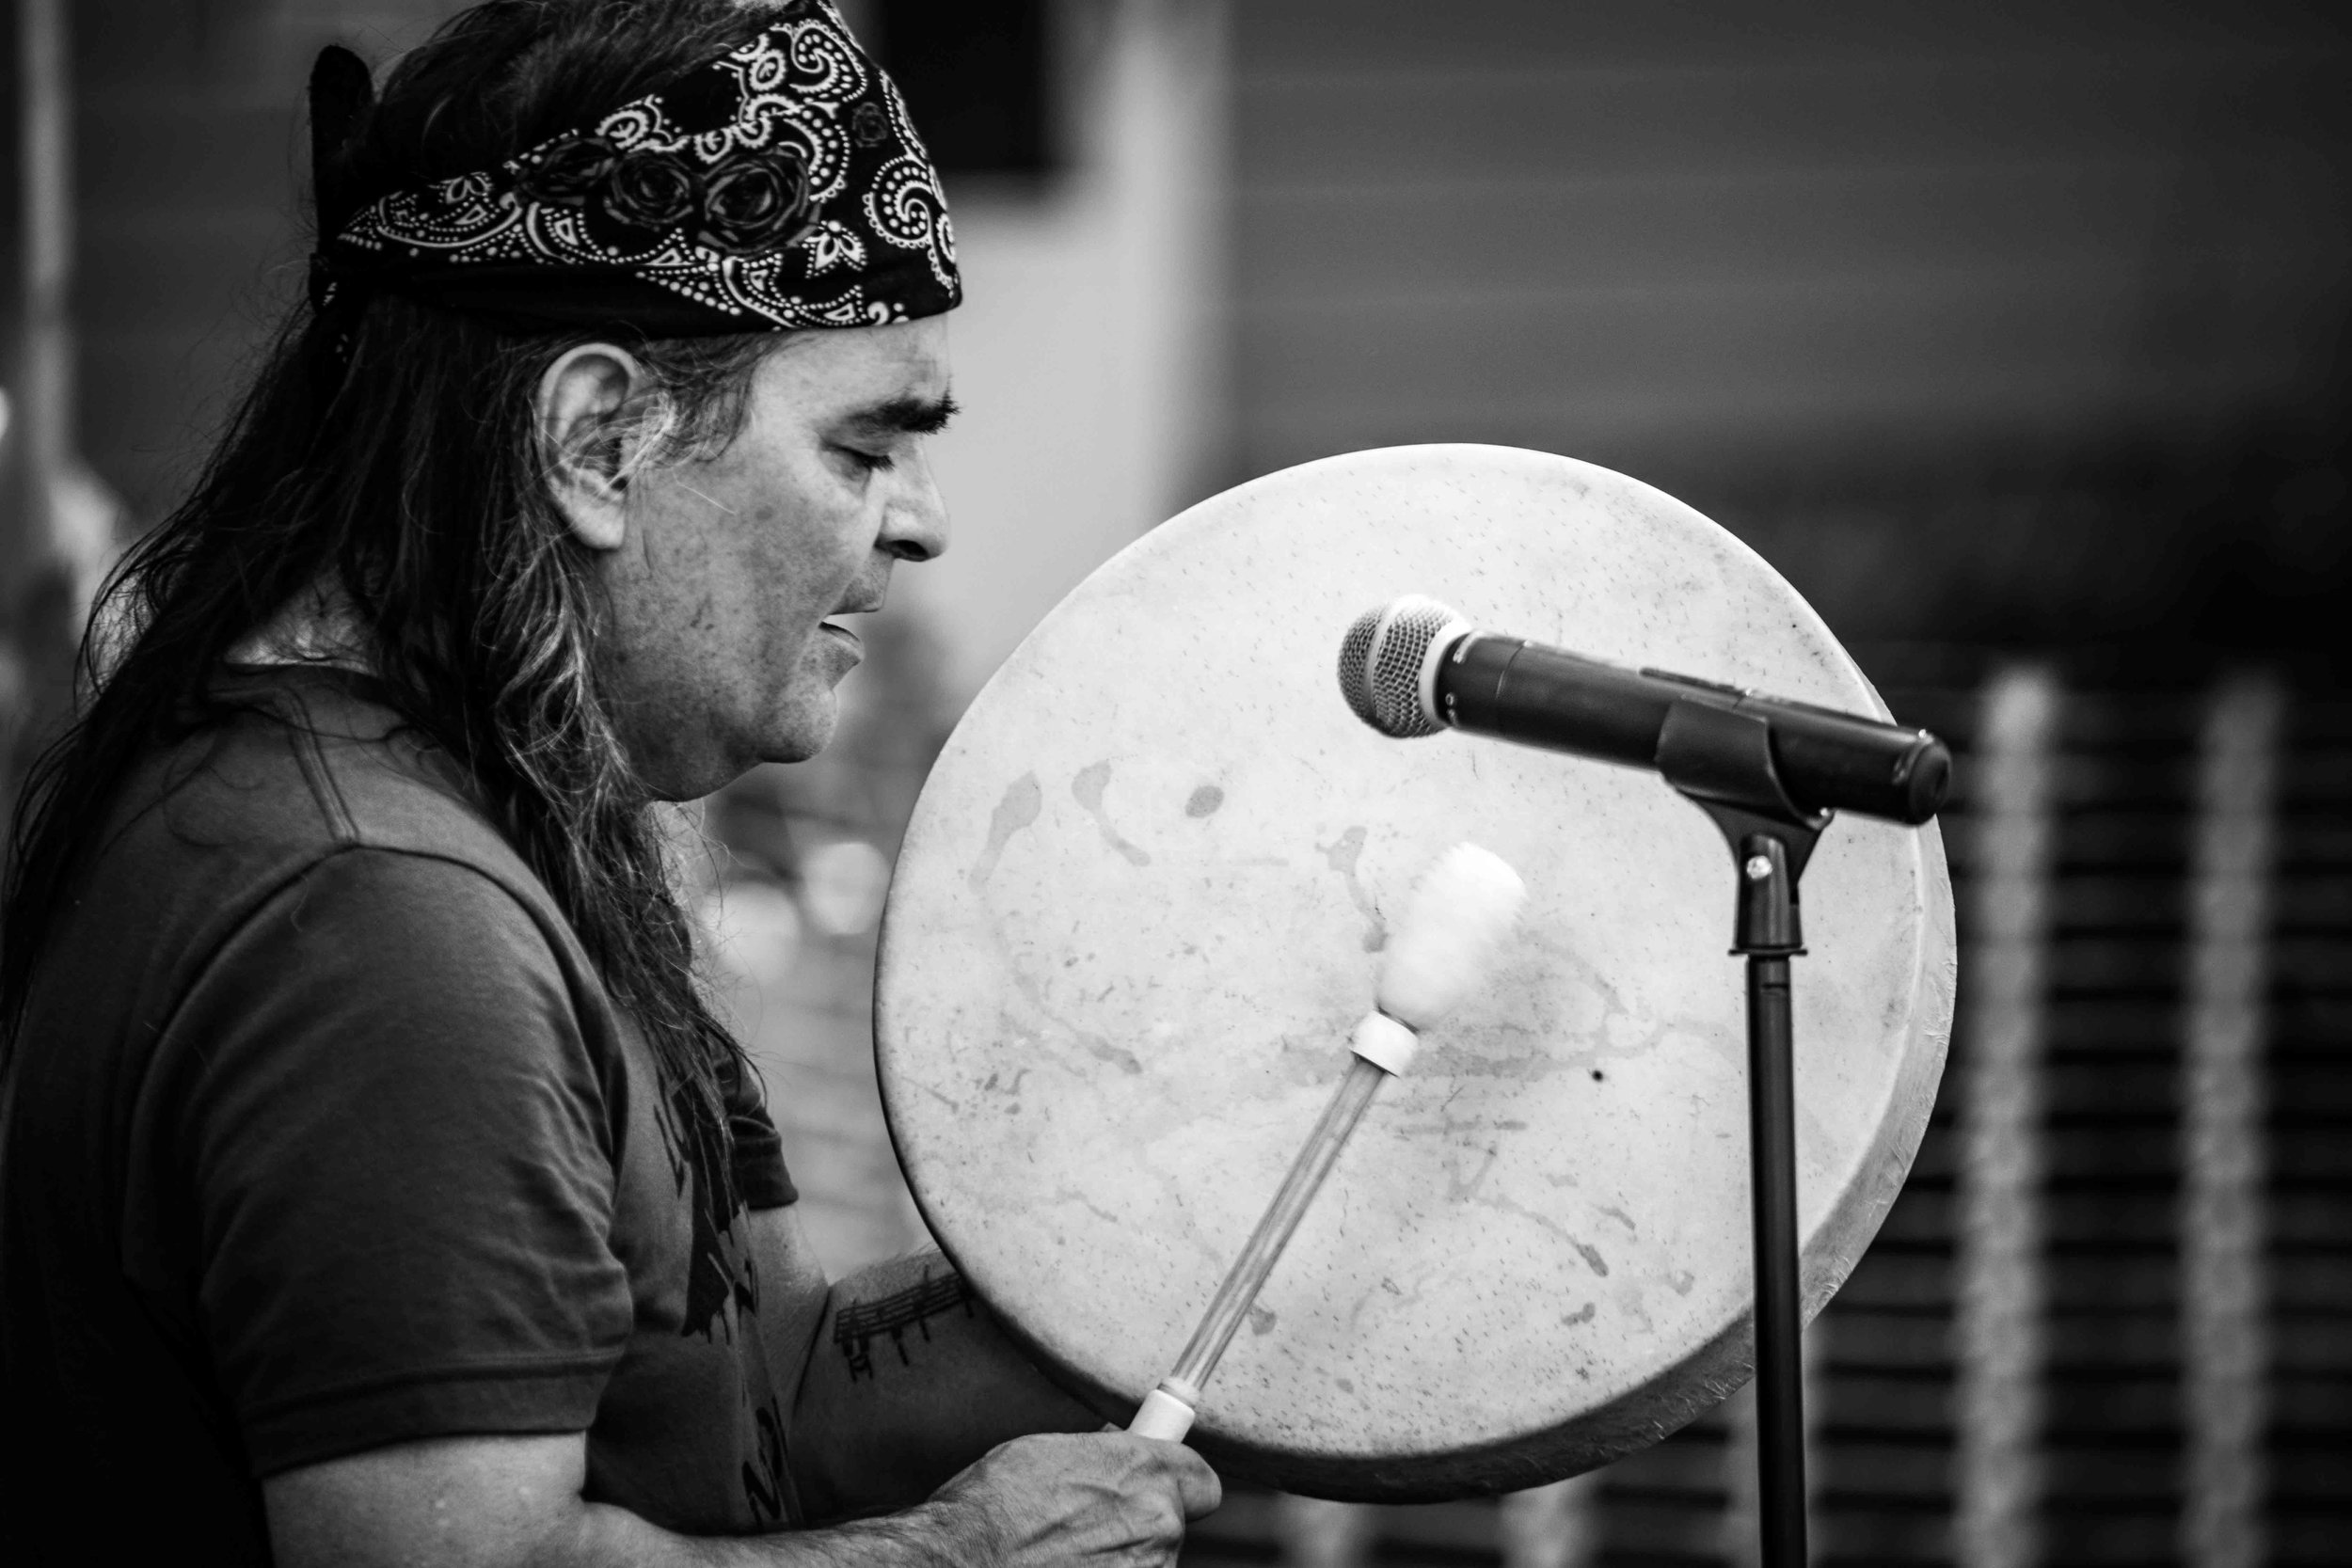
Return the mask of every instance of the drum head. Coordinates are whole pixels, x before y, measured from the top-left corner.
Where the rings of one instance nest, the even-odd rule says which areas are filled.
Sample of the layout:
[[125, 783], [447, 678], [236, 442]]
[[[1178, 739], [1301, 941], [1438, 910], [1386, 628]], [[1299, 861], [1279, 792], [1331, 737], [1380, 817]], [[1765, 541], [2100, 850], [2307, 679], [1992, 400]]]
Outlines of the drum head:
[[[1379, 947], [1416, 876], [1457, 840], [1486, 846], [1522, 873], [1530, 897], [1490, 982], [1427, 1036], [1411, 1074], [1384, 1085], [1206, 1390], [1193, 1441], [1230, 1475], [1321, 1496], [1402, 1502], [1523, 1487], [1589, 1468], [1672, 1433], [1746, 1376], [1751, 1297], [1742, 973], [1729, 944], [1734, 868], [1716, 828], [1654, 775], [1455, 734], [1397, 742], [1353, 718], [1333, 674], [1343, 631], [1358, 613], [1407, 592], [1438, 597], [1485, 628], [1880, 716], [1875, 690], [1795, 592], [1730, 534], [1660, 491], [1586, 463], [1508, 448], [1430, 446], [1362, 452], [1279, 472], [1203, 502], [1132, 546], [1082, 584], [1030, 636], [967, 712], [931, 773], [907, 834], [885, 919], [876, 999], [880, 1083], [903, 1168], [933, 1234], [974, 1288], [1058, 1378], [1120, 1420], [1168, 1370], [1348, 1065], [1347, 1031], [1372, 1004]], [[1809, 955], [1794, 964], [1800, 1205], [1808, 1315], [1840, 1284], [1890, 1206], [1920, 1139], [1946, 1051], [1955, 960], [1948, 883], [1938, 832], [1843, 818], [1824, 835], [1802, 889]]]

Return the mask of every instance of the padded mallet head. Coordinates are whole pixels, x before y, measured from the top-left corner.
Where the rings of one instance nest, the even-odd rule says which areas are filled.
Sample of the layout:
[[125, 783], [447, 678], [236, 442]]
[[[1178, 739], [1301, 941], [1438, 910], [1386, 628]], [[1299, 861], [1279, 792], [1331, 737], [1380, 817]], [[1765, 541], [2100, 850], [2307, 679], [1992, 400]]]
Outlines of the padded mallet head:
[[1499, 856], [1466, 842], [1448, 850], [1421, 878], [1383, 954], [1376, 994], [1380, 1011], [1418, 1031], [1436, 1022], [1484, 978], [1498, 947], [1513, 927], [1526, 890], [1519, 877]]

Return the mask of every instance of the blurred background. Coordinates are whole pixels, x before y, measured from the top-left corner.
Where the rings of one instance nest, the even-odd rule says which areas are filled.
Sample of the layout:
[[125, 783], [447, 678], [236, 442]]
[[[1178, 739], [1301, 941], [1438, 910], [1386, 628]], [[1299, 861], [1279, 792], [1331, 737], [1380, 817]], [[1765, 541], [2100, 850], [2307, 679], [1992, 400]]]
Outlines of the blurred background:
[[[2341, 685], [2352, 566], [2345, 339], [2352, 298], [2352, 26], [2316, 3], [1689, 4], [1518, 0], [866, 0], [844, 9], [898, 76], [946, 173], [971, 301], [953, 320], [961, 420], [935, 450], [957, 545], [901, 585], [847, 692], [842, 738], [816, 762], [757, 772], [707, 805], [716, 849], [697, 872], [717, 978], [762, 1064], [818, 1244], [838, 1270], [921, 1243], [876, 1101], [869, 1046], [874, 928], [901, 826], [956, 716], [1030, 626], [1101, 560], [1194, 500], [1274, 467], [1367, 446], [1441, 439], [1514, 443], [1599, 461], [1679, 495], [1746, 539], [1812, 600], [1905, 717], [1956, 743], [1962, 790], [1946, 820], [1963, 920], [1962, 1010], [1941, 1101], [1909, 1185], [1873, 1248], [1808, 1338], [1816, 1556], [1822, 1562], [2322, 1564], [2352, 1542], [2352, 705]], [[171, 505], [271, 325], [298, 294], [304, 258], [302, 81], [317, 46], [342, 40], [380, 66], [457, 8], [436, 0], [8, 0], [0, 150], [0, 739], [11, 774], [65, 702], [65, 650], [112, 552]], [[1187, 1546], [1187, 1563], [1706, 1564], [1748, 1560], [1750, 1420], [1739, 1397], [1657, 1449], [1575, 1481], [1499, 1501], [1378, 1511], [1239, 1492]]]

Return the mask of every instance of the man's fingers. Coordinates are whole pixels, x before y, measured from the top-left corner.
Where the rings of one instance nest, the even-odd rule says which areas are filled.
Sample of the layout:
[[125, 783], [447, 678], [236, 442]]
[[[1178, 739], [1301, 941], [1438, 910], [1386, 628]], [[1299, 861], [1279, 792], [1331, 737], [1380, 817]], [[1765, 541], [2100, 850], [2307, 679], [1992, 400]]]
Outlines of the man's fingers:
[[1185, 1518], [1189, 1521], [1198, 1520], [1216, 1511], [1223, 1500], [1221, 1481], [1211, 1466], [1193, 1449], [1180, 1445], [1167, 1445], [1174, 1451], [1167, 1456], [1167, 1463], [1177, 1483], [1179, 1498]]
[[1179, 1506], [1186, 1521], [1204, 1517], [1222, 1504], [1222, 1483], [1214, 1470], [1199, 1453], [1182, 1443], [1131, 1435], [1118, 1429], [1106, 1429], [1105, 1433], [1145, 1458], [1150, 1466], [1174, 1483]]
[[1029, 1568], [1084, 1560], [1172, 1562], [1188, 1520], [1202, 1518], [1221, 1504], [1223, 1488], [1215, 1472], [1198, 1453], [1182, 1445], [1109, 1431], [1098, 1433], [1041, 1435], [1014, 1439], [993, 1450], [952, 1487], [990, 1498], [1005, 1520], [1003, 1561]]

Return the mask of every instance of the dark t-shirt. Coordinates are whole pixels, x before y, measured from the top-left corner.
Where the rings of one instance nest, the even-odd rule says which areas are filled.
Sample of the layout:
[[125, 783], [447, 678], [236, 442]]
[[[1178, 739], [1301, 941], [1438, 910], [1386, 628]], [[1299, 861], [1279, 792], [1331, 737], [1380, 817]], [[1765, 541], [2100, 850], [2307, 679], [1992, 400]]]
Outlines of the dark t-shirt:
[[0, 1411], [32, 1456], [0, 1468], [0, 1557], [120, 1557], [150, 1541], [176, 1561], [266, 1561], [261, 1478], [402, 1440], [457, 1434], [587, 1433], [589, 1497], [696, 1534], [797, 1523], [782, 1447], [791, 1369], [770, 1367], [757, 1330], [759, 1287], [741, 1211], [794, 1197], [756, 1090], [729, 1072], [730, 1137], [699, 1138], [637, 1029], [612, 1005], [550, 895], [477, 808], [447, 756], [410, 736], [353, 676], [283, 672], [242, 676], [228, 689], [253, 707], [150, 760], [115, 808], [106, 840], [53, 930], [0, 1093]]

